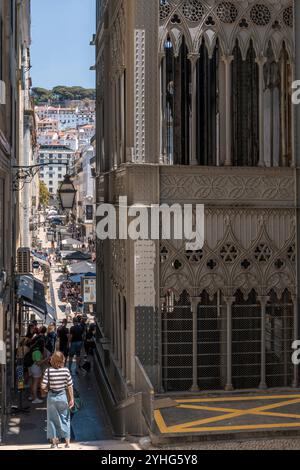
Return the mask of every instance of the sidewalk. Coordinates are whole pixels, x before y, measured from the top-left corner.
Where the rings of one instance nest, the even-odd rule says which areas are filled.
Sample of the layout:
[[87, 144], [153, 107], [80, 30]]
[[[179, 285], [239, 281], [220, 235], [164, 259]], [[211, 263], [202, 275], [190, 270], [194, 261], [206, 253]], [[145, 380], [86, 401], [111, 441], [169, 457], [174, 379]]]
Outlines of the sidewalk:
[[[83, 404], [82, 409], [74, 417], [71, 424], [72, 440], [75, 441], [74, 448], [82, 449], [82, 445], [93, 448], [105, 445], [107, 440], [119, 445], [118, 441], [113, 441], [110, 423], [105, 411], [101, 398], [98, 393], [96, 382], [92, 372], [83, 377], [73, 376], [75, 386], [79, 391], [81, 400]], [[46, 399], [42, 405], [35, 405], [23, 398], [23, 407], [29, 407], [30, 413], [11, 415], [9, 419], [7, 434], [5, 440], [7, 449], [22, 449], [26, 448], [33, 449], [48, 448], [47, 444], [46, 429]], [[5, 447], [0, 447], [1, 451]]]
[[[71, 448], [68, 450], [75, 451], [83, 450], [100, 451], [108, 450], [113, 451], [136, 451], [141, 450], [140, 446], [134, 443], [130, 443], [126, 441], [118, 440], [110, 440], [106, 441], [84, 442], [75, 443], [71, 443]], [[30, 445], [8, 446], [0, 446], [0, 450], [9, 451], [15, 451], [22, 450], [20, 451], [33, 450], [42, 450], [49, 451], [49, 444], [45, 445], [46, 444], [40, 445]], [[60, 445], [58, 450], [62, 450], [66, 451], [67, 449], [64, 448], [64, 445]]]
[[59, 290], [60, 286], [65, 279], [66, 281], [66, 276], [61, 272], [58, 270], [58, 266], [54, 265], [51, 269], [51, 274], [50, 289], [51, 293], [52, 305], [54, 307], [56, 314], [56, 318], [58, 322], [61, 322], [66, 316], [64, 312], [65, 312], [65, 305], [59, 298]]

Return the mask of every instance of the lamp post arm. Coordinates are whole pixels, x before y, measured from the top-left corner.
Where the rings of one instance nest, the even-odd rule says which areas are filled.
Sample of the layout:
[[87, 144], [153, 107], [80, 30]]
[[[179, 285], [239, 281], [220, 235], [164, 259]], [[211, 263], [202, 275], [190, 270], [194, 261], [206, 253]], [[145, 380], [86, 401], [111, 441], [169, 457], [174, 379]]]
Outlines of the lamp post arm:
[[40, 170], [44, 167], [51, 166], [66, 166], [69, 170], [69, 162], [63, 161], [53, 161], [55, 162], [50, 162], [37, 164], [29, 166], [12, 166], [12, 169], [15, 170], [15, 174], [13, 178], [13, 191], [19, 191], [23, 189], [25, 184], [29, 184]]

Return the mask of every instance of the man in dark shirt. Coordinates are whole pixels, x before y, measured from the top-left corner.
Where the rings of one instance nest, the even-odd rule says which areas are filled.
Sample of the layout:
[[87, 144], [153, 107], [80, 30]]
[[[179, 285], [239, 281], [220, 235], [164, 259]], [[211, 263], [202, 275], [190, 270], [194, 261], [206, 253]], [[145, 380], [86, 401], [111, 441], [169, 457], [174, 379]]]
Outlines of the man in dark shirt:
[[70, 346], [69, 355], [69, 366], [70, 372], [72, 369], [72, 365], [74, 354], [76, 357], [76, 370], [77, 374], [80, 369], [80, 359], [81, 351], [83, 344], [83, 330], [78, 321], [76, 317], [74, 317], [73, 321], [73, 325], [70, 330], [69, 339], [69, 348]]
[[66, 359], [68, 355], [68, 354], [69, 330], [67, 327], [67, 319], [63, 319], [62, 324], [63, 325], [58, 328], [57, 332], [59, 340], [59, 351], [63, 353]]

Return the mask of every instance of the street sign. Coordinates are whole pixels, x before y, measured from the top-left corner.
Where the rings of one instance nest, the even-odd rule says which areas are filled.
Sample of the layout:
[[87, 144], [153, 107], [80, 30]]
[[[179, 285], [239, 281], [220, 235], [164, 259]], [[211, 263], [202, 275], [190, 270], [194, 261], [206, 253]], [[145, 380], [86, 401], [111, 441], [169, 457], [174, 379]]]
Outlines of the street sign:
[[96, 277], [91, 277], [93, 278], [87, 277], [83, 277], [83, 300], [85, 304], [95, 304], [96, 302]]
[[41, 266], [40, 265], [38, 261], [34, 261], [32, 264], [33, 269], [37, 269]]

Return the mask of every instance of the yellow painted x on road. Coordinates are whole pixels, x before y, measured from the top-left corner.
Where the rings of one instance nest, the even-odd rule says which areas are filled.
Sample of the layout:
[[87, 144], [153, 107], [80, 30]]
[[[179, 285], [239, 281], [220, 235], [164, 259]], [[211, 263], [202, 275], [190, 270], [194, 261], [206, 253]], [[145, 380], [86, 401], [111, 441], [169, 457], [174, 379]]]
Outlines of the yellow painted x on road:
[[[212, 399], [208, 399], [178, 400], [178, 408], [185, 409], [190, 409], [210, 411], [221, 411], [221, 415], [204, 418], [190, 422], [182, 423], [177, 425], [167, 426], [160, 411], [156, 410], [154, 413], [155, 420], [159, 428], [161, 433], [180, 433], [226, 431], [252, 429], [263, 429], [291, 427], [300, 427], [300, 414], [290, 413], [270, 412], [272, 410], [293, 404], [300, 403], [300, 395], [292, 395], [274, 396], [270, 395], [262, 397], [236, 397]], [[247, 424], [243, 425], [239, 424], [235, 425], [229, 424], [226, 426], [220, 426], [214, 427], [205, 425], [219, 422], [230, 419], [234, 419], [245, 415], [269, 416], [283, 418], [298, 419], [298, 422], [270, 423]], [[195, 404], [201, 402], [216, 402], [220, 401], [224, 402], [229, 401], [234, 402], [264, 399], [285, 399], [288, 398], [294, 398], [275, 403], [243, 410], [239, 409], [200, 405]]]

